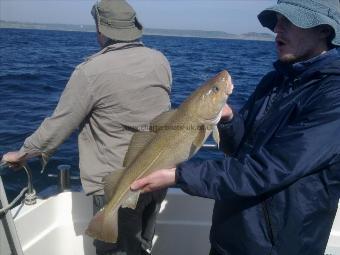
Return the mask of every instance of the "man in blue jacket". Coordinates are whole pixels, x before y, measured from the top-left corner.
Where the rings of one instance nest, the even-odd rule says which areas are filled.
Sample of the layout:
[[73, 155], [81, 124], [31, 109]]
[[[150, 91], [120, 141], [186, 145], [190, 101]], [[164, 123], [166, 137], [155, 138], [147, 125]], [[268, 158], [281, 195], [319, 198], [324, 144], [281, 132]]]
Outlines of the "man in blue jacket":
[[220, 146], [228, 156], [223, 161], [191, 161], [185, 162], [172, 169], [163, 169], [135, 182], [131, 188], [149, 191], [177, 184], [182, 190], [192, 195], [210, 198], [215, 200], [210, 238], [212, 255], [320, 255], [324, 252], [338, 205], [340, 193], [340, 56], [336, 48], [340, 45], [340, 0], [280, 0], [277, 5], [261, 12], [258, 17], [262, 25], [276, 32], [276, 46], [278, 53], [278, 61], [274, 63], [275, 70], [265, 76], [240, 112], [234, 112], [228, 105], [224, 108], [219, 127], [221, 138]]

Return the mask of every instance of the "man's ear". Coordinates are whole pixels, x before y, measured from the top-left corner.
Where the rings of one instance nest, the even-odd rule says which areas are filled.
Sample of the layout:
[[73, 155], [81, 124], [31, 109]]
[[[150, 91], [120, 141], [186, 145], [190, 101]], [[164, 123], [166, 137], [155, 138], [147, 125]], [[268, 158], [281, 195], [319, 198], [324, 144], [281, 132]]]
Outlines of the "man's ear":
[[321, 38], [324, 39], [330, 38], [333, 34], [334, 33], [332, 28], [330, 26], [326, 25], [320, 25], [318, 28]]

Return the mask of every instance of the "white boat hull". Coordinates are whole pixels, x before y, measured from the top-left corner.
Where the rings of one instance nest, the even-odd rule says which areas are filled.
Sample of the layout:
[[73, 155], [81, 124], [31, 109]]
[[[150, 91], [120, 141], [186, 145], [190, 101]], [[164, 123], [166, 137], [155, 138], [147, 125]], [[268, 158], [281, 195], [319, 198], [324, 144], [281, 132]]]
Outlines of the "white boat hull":
[[[85, 229], [92, 216], [92, 199], [79, 192], [64, 192], [44, 200], [38, 199], [37, 204], [32, 206], [19, 206], [13, 209], [12, 213], [22, 248], [25, 255], [95, 255], [95, 250], [92, 244], [93, 240], [84, 234]], [[152, 254], [157, 255], [185, 255], [189, 254], [202, 255], [207, 255], [209, 252], [209, 232], [211, 220], [213, 201], [211, 200], [189, 196], [177, 189], [170, 189], [166, 198], [162, 205], [161, 212], [158, 218], [156, 232]], [[340, 255], [340, 216], [338, 212], [329, 240], [326, 252], [327, 255]]]

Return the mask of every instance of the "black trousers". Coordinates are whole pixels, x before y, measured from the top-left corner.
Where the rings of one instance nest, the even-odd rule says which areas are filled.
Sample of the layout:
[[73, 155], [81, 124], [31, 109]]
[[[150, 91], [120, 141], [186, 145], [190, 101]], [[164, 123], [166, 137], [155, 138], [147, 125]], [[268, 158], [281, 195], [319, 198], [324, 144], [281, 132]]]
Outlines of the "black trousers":
[[209, 253], [209, 255], [219, 255], [219, 254], [212, 246]]
[[[140, 196], [135, 210], [128, 208], [120, 208], [118, 212], [118, 241], [116, 244], [108, 243], [98, 240], [94, 240], [94, 244], [96, 248], [96, 255], [143, 255], [148, 254], [152, 247], [152, 240], [155, 232], [156, 218], [159, 212], [161, 203], [165, 197], [166, 193], [166, 190], [162, 190], [154, 192], [142, 194]], [[94, 214], [102, 208], [106, 203], [104, 195], [95, 195], [93, 198], [93, 208]]]

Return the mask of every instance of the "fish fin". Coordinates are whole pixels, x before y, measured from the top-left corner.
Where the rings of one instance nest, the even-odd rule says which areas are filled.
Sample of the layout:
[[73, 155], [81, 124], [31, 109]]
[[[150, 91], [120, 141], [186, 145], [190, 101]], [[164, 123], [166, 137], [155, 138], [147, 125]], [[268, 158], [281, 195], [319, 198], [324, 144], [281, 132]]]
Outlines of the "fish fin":
[[91, 220], [85, 232], [88, 236], [90, 236], [95, 239], [111, 243], [116, 243], [118, 238], [118, 208], [107, 213], [105, 207], [104, 208], [95, 214], [95, 215]]
[[150, 131], [158, 133], [157, 132], [157, 131], [162, 129], [162, 127], [166, 126], [169, 122], [169, 121], [175, 113], [176, 111], [176, 109], [173, 109], [162, 113], [153, 119], [150, 123]]
[[104, 191], [106, 199], [109, 200], [112, 198], [114, 192], [119, 180], [123, 174], [124, 170], [125, 169], [118, 169], [120, 170], [116, 170], [111, 173], [103, 178], [104, 186]]
[[151, 132], [141, 131], [143, 132], [138, 132], [134, 134], [132, 138], [123, 162], [123, 167], [126, 167], [130, 165], [137, 156], [143, 149], [156, 135], [155, 133]]
[[189, 157], [193, 156], [201, 147], [203, 144], [206, 138], [206, 130], [204, 126], [202, 126], [204, 125], [196, 127], [198, 128], [198, 133], [193, 142], [191, 146], [190, 153]]
[[197, 147], [201, 147], [203, 144], [206, 138], [206, 127], [205, 129], [204, 125], [202, 125], [198, 127], [198, 133], [193, 142], [193, 144]]
[[213, 125], [213, 130], [212, 132], [213, 138], [219, 148], [220, 141], [220, 137], [218, 129], [216, 125], [214, 127]]
[[135, 209], [137, 205], [140, 193], [140, 191], [132, 191], [130, 190], [127, 195], [127, 199], [122, 203], [122, 208], [128, 208]]

